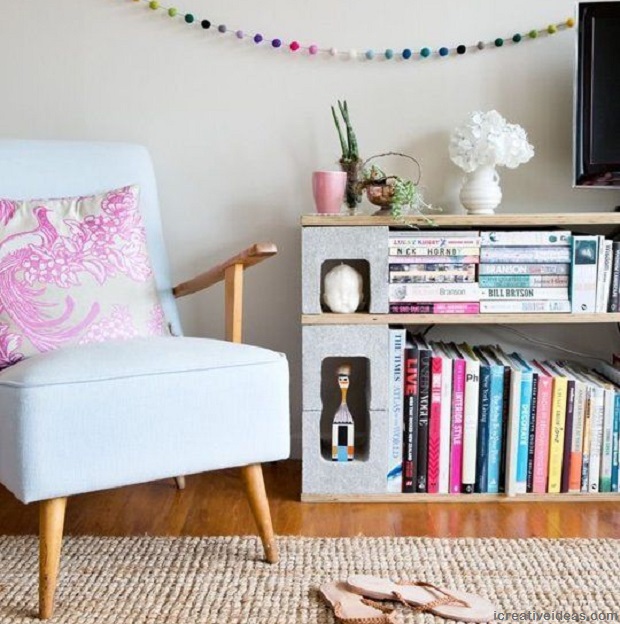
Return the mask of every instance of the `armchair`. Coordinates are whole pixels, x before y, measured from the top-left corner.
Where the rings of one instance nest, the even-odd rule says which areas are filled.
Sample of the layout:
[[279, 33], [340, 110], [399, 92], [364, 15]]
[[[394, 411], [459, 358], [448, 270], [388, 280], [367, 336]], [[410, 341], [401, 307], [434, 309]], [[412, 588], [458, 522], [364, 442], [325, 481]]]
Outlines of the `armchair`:
[[[40, 502], [39, 617], [44, 620], [52, 616], [59, 569], [64, 520], [68, 497], [77, 494], [172, 477], [182, 490], [186, 475], [222, 468], [239, 466], [268, 563], [279, 560], [260, 463], [289, 457], [288, 366], [284, 355], [241, 344], [244, 270], [278, 253], [274, 244], [256, 244], [214, 268], [173, 288], [169, 280], [152, 164], [144, 147], [120, 144], [19, 141], [0, 141], [0, 197], [21, 198], [87, 195], [130, 184], [141, 185], [141, 209], [160, 299], [175, 338], [154, 338], [85, 345], [39, 354], [0, 371], [0, 482], [24, 503]], [[226, 341], [183, 337], [174, 299], [197, 292], [221, 281], [225, 281]]]

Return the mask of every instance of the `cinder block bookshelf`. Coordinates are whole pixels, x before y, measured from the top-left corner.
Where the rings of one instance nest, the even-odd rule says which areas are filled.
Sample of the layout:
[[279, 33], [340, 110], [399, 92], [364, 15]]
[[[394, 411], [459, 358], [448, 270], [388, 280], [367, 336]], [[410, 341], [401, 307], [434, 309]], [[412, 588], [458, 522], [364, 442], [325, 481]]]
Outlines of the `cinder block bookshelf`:
[[[510, 324], [515, 325], [620, 323], [620, 313], [580, 314], [567, 313], [495, 314], [390, 314], [387, 289], [388, 235], [391, 230], [408, 231], [411, 227], [431, 232], [435, 229], [504, 229], [527, 230], [561, 228], [579, 232], [614, 236], [620, 232], [620, 213], [583, 213], [501, 214], [486, 216], [452, 215], [412, 216], [398, 221], [387, 217], [335, 215], [308, 215], [302, 217], [302, 312], [304, 397], [303, 402], [303, 472], [301, 500], [305, 502], [396, 503], [478, 503], [486, 502], [515, 503], [548, 501], [583, 502], [620, 501], [619, 493], [522, 494], [514, 496], [502, 494], [406, 494], [385, 492], [387, 468], [387, 427], [377, 424], [388, 415], [387, 391], [376, 390], [387, 381], [388, 337], [390, 325], [413, 326], [435, 325], [464, 326]], [[362, 434], [371, 438], [365, 442], [362, 458], [344, 464], [330, 461], [322, 450], [322, 423], [326, 415], [322, 402], [324, 362], [328, 360], [348, 361], [353, 358], [365, 363], [369, 387], [364, 390], [369, 396], [365, 418], [367, 425]], [[324, 310], [321, 301], [323, 276], [326, 268], [340, 262], [367, 262], [369, 284], [365, 284], [368, 294], [367, 311], [353, 314], [335, 314]], [[386, 252], [376, 249], [384, 239]], [[316, 396], [309, 396], [308, 386]]]

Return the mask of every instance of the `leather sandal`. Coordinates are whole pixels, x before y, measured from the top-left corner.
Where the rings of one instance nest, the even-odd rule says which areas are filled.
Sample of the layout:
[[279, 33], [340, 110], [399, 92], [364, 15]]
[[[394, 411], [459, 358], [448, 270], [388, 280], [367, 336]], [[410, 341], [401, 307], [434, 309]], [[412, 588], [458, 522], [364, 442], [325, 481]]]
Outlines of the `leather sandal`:
[[373, 601], [349, 590], [347, 584], [343, 582], [332, 582], [320, 586], [320, 593], [325, 600], [333, 609], [337, 621], [346, 624], [392, 624], [396, 621], [393, 618], [394, 609]]
[[371, 576], [352, 576], [347, 579], [348, 589], [371, 600], [398, 601], [409, 608], [422, 613], [428, 612], [443, 618], [466, 622], [488, 622], [494, 619], [495, 608], [491, 602], [477, 595], [455, 590], [448, 590], [426, 582], [408, 582], [396, 583], [387, 579]]

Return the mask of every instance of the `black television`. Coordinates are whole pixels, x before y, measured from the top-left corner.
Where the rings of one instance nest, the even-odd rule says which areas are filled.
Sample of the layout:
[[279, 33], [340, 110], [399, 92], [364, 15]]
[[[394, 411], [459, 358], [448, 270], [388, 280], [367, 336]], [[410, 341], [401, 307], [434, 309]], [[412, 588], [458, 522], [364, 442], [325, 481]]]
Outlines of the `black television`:
[[578, 36], [575, 93], [575, 185], [582, 187], [620, 187], [620, 1], [578, 2]]

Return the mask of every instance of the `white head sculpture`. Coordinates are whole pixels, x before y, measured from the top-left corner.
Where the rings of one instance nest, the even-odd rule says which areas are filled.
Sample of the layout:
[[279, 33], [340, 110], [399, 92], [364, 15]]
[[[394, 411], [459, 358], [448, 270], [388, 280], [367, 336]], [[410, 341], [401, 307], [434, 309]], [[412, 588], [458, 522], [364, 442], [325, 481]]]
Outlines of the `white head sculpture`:
[[360, 273], [349, 265], [342, 264], [329, 271], [325, 277], [324, 286], [324, 302], [331, 311], [335, 313], [352, 313], [356, 312], [363, 300], [363, 279]]

